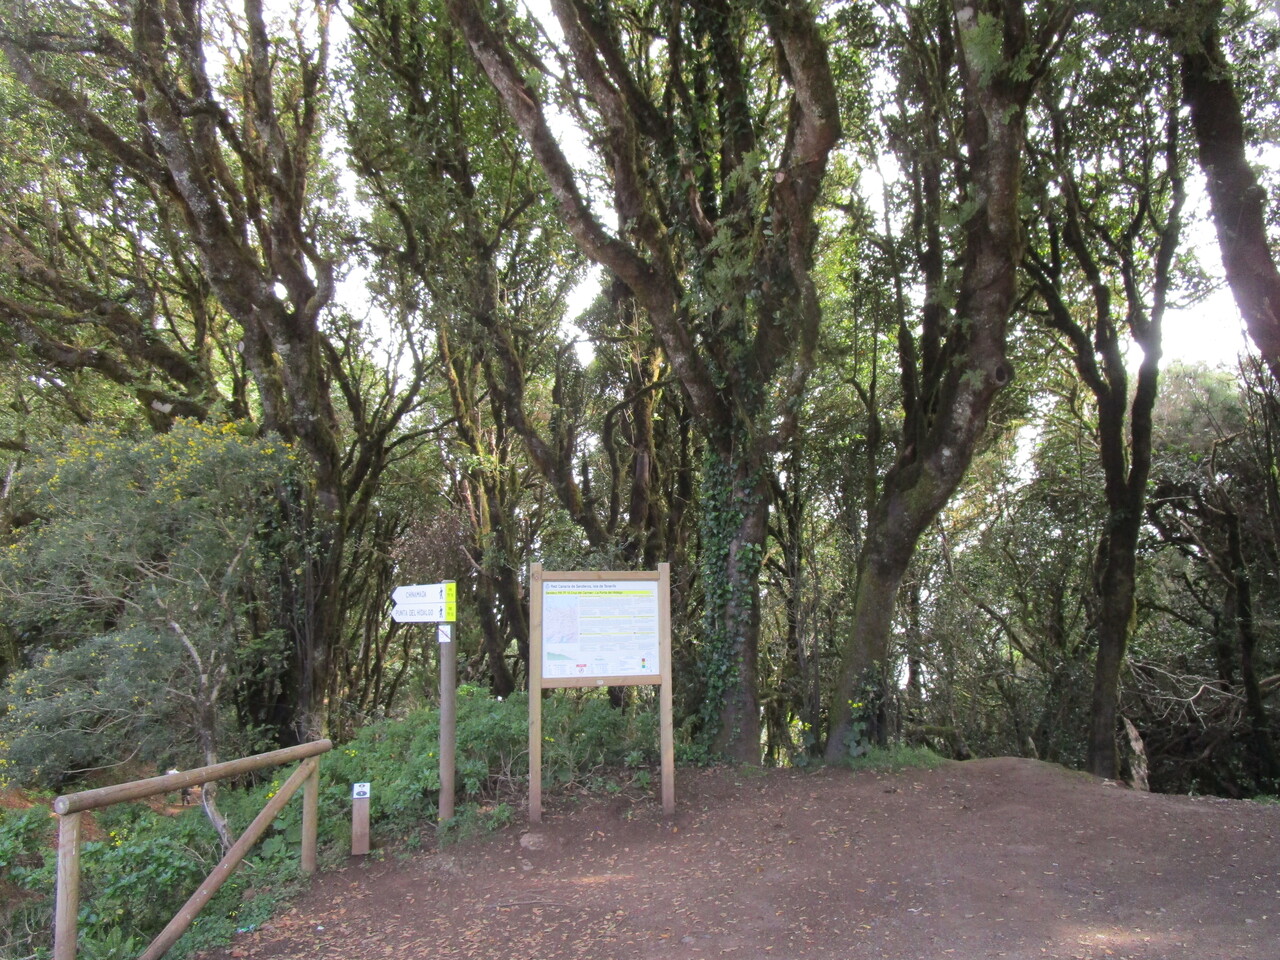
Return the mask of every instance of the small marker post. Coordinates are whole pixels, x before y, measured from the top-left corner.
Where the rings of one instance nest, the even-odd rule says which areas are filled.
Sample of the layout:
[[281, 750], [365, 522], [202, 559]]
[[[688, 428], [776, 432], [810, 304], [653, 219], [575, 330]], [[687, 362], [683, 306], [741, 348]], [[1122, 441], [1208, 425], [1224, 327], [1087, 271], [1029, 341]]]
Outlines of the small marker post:
[[352, 810], [352, 847], [351, 851], [352, 855], [368, 855], [370, 848], [370, 815], [369, 811], [370, 797], [370, 783], [353, 783], [352, 796], [353, 801]]

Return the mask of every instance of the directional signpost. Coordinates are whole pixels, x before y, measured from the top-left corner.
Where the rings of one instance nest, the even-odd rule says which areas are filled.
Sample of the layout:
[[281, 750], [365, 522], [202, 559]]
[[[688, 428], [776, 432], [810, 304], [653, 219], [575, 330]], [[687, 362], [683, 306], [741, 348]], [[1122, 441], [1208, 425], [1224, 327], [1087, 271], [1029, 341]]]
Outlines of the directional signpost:
[[366, 782], [352, 784], [352, 847], [351, 852], [353, 856], [369, 854], [370, 848], [370, 783]]
[[448, 581], [444, 583], [402, 586], [393, 591], [392, 598], [395, 605], [390, 613], [395, 622], [443, 623], [456, 621], [456, 583]]
[[394, 604], [391, 614], [393, 621], [403, 623], [436, 623], [440, 655], [440, 776], [439, 819], [442, 823], [452, 818], [455, 794], [456, 692], [456, 646], [453, 640], [454, 623], [457, 619], [456, 584], [453, 580], [440, 583], [400, 586], [391, 593]]

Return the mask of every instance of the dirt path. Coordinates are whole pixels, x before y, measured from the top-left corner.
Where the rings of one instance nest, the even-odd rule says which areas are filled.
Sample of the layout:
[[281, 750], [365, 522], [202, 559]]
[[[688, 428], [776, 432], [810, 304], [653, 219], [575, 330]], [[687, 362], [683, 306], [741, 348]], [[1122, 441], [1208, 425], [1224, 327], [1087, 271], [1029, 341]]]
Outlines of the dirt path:
[[996, 759], [893, 774], [720, 769], [678, 772], [676, 818], [664, 819], [653, 800], [597, 799], [549, 808], [540, 828], [514, 827], [490, 839], [408, 858], [359, 861], [321, 876], [292, 911], [212, 957], [365, 960], [386, 957], [496, 960], [741, 958], [943, 960], [947, 958], [1140, 958], [1154, 960], [1280, 960], [1280, 807], [1222, 800], [1141, 794], [1032, 760]]

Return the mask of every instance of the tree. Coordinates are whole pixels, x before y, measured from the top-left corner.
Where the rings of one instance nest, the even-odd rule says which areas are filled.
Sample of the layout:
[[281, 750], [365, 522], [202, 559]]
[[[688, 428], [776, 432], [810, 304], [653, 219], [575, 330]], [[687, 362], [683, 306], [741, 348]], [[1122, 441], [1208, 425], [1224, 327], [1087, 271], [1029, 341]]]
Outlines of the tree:
[[[1019, 211], [1026, 112], [1035, 87], [1053, 59], [1072, 13], [1070, 4], [1045, 4], [1032, 19], [1021, 2], [956, 4], [953, 13], [933, 4], [910, 10], [904, 23], [895, 23], [904, 62], [896, 72], [915, 113], [902, 116], [897, 141], [915, 181], [913, 220], [925, 298], [917, 337], [903, 316], [898, 334], [905, 419], [896, 461], [884, 478], [868, 519], [866, 539], [859, 561], [852, 629], [844, 642], [831, 703], [826, 755], [832, 761], [860, 748], [854, 725], [873, 726], [889, 676], [889, 643], [897, 593], [919, 539], [957, 489], [984, 429], [993, 398], [1013, 377], [1006, 355], [1007, 324], [1017, 295], [1017, 271], [1023, 247]], [[949, 161], [960, 229], [957, 281], [948, 274], [942, 227]], [[962, 127], [958, 140], [951, 140], [944, 120], [955, 116]], [[963, 100], [952, 104], [953, 69], [958, 76]]]
[[[1097, 404], [1097, 433], [1108, 513], [1098, 547], [1091, 629], [1097, 648], [1087, 767], [1099, 777], [1117, 776], [1117, 706], [1121, 670], [1133, 628], [1137, 552], [1151, 459], [1151, 417], [1156, 401], [1163, 315], [1175, 282], [1184, 191], [1177, 95], [1159, 47], [1104, 41], [1080, 53], [1080, 64], [1105, 64], [1106, 78], [1072, 79], [1078, 95], [1055, 83], [1046, 87], [1042, 103], [1051, 134], [1047, 148], [1033, 150], [1037, 208], [1026, 265], [1044, 305], [1043, 322], [1062, 337], [1081, 379]], [[1110, 131], [1089, 123], [1101, 102], [1124, 104], [1126, 140], [1117, 145]], [[1143, 354], [1131, 396], [1121, 330], [1125, 329]], [[1076, 305], [1087, 296], [1090, 312]]]
[[[336, 702], [334, 649], [343, 639], [351, 596], [349, 537], [362, 530], [385, 470], [415, 437], [398, 431], [416, 408], [426, 371], [422, 364], [375, 378], [360, 353], [363, 338], [339, 317], [326, 322], [337, 274], [334, 223], [322, 211], [336, 193], [321, 148], [327, 107], [328, 3], [270, 30], [260, 0], [245, 0], [240, 17], [192, 2], [164, 5], [149, 1], [106, 0], [73, 8], [21, 5], [6, 11], [0, 23], [0, 45], [11, 73], [57, 122], [74, 132], [72, 156], [91, 170], [105, 170], [138, 204], [121, 215], [157, 221], [136, 244], [148, 262], [163, 260], [154, 250], [177, 250], [173, 272], [159, 277], [116, 269], [83, 270], [74, 282], [50, 279], [37, 286], [23, 323], [57, 320], [38, 300], [54, 300], [72, 321], [94, 305], [84, 288], [113, 316], [111, 303], [122, 302], [120, 329], [70, 357], [80, 365], [138, 368], [127, 331], [134, 328], [150, 356], [166, 348], [183, 361], [222, 342], [230, 353], [231, 414], [254, 416], [262, 432], [294, 443], [309, 462], [308, 485], [295, 490], [290, 519], [307, 544], [279, 608], [293, 651], [284, 675], [292, 685], [278, 701], [275, 726], [286, 741], [313, 735], [325, 725], [327, 702]], [[169, 339], [150, 335], [151, 314], [130, 306], [160, 301], [165, 283], [177, 287], [183, 323], [197, 329], [214, 301], [236, 332], [222, 340], [189, 338], [178, 351]], [[86, 197], [70, 207], [80, 224], [96, 222]], [[145, 383], [160, 379], [154, 357], [135, 379]], [[203, 401], [201, 409], [176, 408], [202, 417], [213, 400], [185, 385]], [[166, 367], [164, 384], [186, 384]]]
[[[606, 532], [585, 502], [576, 479], [574, 404], [565, 397], [574, 374], [557, 330], [566, 291], [580, 272], [572, 245], [553, 218], [539, 172], [455, 32], [445, 24], [441, 4], [429, 2], [360, 2], [353, 8], [348, 139], [362, 186], [378, 205], [362, 237], [376, 269], [380, 303], [391, 315], [404, 316], [421, 338], [435, 344], [456, 440], [446, 455], [457, 481], [456, 505], [470, 525], [466, 576], [483, 634], [482, 650], [495, 694], [507, 697], [517, 685], [506, 651], [515, 646], [521, 662], [528, 663], [528, 629], [522, 584], [524, 535], [521, 531], [529, 478], [520, 445], [593, 544], [601, 546]], [[550, 398], [541, 397], [540, 381], [554, 377]], [[550, 400], [550, 431], [540, 427]]]
[[1171, 46], [1180, 53], [1183, 98], [1190, 108], [1191, 122], [1198, 148], [1227, 282], [1251, 336], [1275, 377], [1280, 378], [1280, 275], [1267, 229], [1266, 206], [1267, 192], [1259, 182], [1248, 157], [1250, 137], [1234, 69], [1223, 48], [1221, 30], [1228, 5], [1217, 0], [1181, 0], [1173, 5], [1174, 22], [1169, 30]]
[[585, 125], [587, 139], [606, 175], [619, 228], [612, 233], [602, 224], [548, 122], [543, 96], [524, 76], [517, 58], [530, 59], [471, 0], [449, 0], [450, 14], [542, 168], [570, 232], [582, 250], [626, 286], [653, 329], [707, 447], [703, 487], [702, 577], [706, 600], [705, 653], [707, 724], [717, 750], [753, 763], [760, 757], [756, 670], [760, 626], [757, 587], [769, 511], [771, 458], [795, 432], [800, 399], [811, 367], [821, 311], [810, 275], [817, 195], [839, 131], [838, 108], [823, 41], [814, 13], [804, 5], [771, 0], [755, 5], [721, 2], [686, 8], [620, 3], [595, 7], [569, 0], [552, 4], [566, 43], [562, 51], [569, 114]]

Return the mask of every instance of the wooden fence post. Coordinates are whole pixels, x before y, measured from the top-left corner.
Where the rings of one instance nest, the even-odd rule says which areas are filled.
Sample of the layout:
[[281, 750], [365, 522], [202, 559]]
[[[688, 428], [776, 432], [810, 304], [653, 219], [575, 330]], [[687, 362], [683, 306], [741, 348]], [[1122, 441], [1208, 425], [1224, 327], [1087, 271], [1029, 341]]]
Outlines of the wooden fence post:
[[302, 826], [300, 866], [303, 873], [309, 875], [316, 871], [317, 862], [318, 814], [320, 774], [319, 763], [317, 763], [304, 785], [302, 805]]
[[54, 960], [75, 960], [77, 944], [77, 919], [79, 902], [81, 813], [77, 812], [59, 817], [58, 856], [56, 877], [54, 948], [53, 955]]

